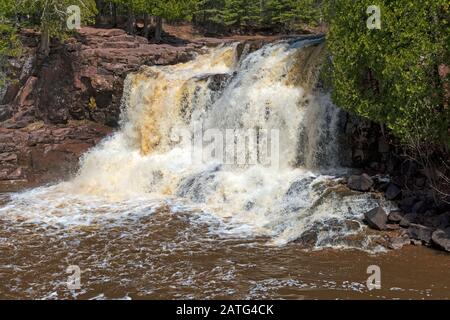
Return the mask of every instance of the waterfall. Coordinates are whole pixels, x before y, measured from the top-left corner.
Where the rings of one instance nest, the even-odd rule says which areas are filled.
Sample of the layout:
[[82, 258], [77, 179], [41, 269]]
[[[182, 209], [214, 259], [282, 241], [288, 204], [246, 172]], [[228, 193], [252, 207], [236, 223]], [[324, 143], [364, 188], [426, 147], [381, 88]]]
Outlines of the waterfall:
[[[239, 44], [226, 45], [213, 49], [190, 62], [176, 65], [143, 67], [139, 72], [129, 75], [125, 83], [121, 129], [84, 156], [78, 174], [70, 181], [16, 195], [6, 209], [10, 215], [57, 225], [87, 224], [117, 215], [150, 212], [163, 203], [175, 210], [192, 210], [216, 219], [221, 226], [214, 231], [223, 236], [260, 236], [269, 238], [269, 243], [280, 245], [297, 239], [316, 247], [349, 245], [347, 239], [360, 233], [363, 228], [362, 213], [380, 204], [388, 206], [383, 200], [373, 195], [353, 193], [340, 184], [338, 176], [342, 169], [339, 165], [338, 120], [340, 111], [332, 102], [328, 94], [316, 89], [316, 71], [325, 47], [320, 38], [306, 38], [269, 44], [251, 53]], [[253, 145], [257, 150], [250, 163], [251, 153], [245, 153], [243, 164], [235, 161], [240, 153], [236, 142], [243, 135], [246, 146]], [[211, 154], [212, 135], [205, 139], [209, 132], [226, 137], [225, 144]], [[222, 151], [230, 151], [232, 156], [225, 162]], [[357, 247], [365, 247], [365, 240], [359, 240]], [[267, 160], [277, 157], [276, 165]]]

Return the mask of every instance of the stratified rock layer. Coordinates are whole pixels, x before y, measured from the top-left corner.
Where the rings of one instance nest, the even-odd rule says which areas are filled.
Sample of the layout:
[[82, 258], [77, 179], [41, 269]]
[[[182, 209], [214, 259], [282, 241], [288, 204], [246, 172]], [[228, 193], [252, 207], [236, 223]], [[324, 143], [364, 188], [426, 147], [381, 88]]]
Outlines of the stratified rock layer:
[[75, 173], [78, 167], [80, 156], [91, 148], [112, 131], [111, 128], [95, 123], [71, 123], [63, 127], [53, 126], [47, 126], [40, 123], [22, 129], [8, 129], [0, 128], [0, 192], [13, 191], [58, 180], [63, 179]]

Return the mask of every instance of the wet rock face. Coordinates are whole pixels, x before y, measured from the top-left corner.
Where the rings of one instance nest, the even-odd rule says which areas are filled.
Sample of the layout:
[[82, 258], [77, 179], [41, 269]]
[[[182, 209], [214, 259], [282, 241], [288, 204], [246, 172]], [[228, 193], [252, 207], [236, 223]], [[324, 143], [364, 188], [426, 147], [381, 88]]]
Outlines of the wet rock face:
[[414, 224], [409, 225], [408, 234], [409, 235], [411, 239], [416, 240], [422, 241], [426, 244], [430, 243], [433, 232], [434, 231], [430, 228], [426, 227], [422, 225]]
[[370, 191], [372, 187], [374, 184], [374, 182], [371, 177], [366, 174], [363, 174], [358, 176], [356, 175], [349, 177], [348, 182], [348, 187], [352, 190], [365, 192]]
[[388, 215], [386, 213], [383, 208], [379, 207], [378, 207], [364, 214], [365, 220], [370, 227], [377, 230], [386, 230], [387, 228]]
[[[381, 126], [348, 114], [343, 113], [340, 125], [340, 132], [342, 136], [340, 143], [341, 160], [343, 164], [353, 168], [360, 168], [361, 172], [365, 172], [371, 175], [374, 182], [372, 187], [368, 178], [358, 175], [350, 177], [347, 184], [351, 189], [362, 192], [375, 191], [384, 194], [385, 198], [396, 203], [401, 211], [391, 212], [389, 215], [386, 233], [400, 230], [406, 232], [403, 236], [394, 240], [389, 246], [394, 249], [402, 247], [408, 238], [412, 244], [425, 244], [439, 249], [446, 250], [445, 230], [450, 226], [450, 205], [445, 200], [440, 202], [435, 190], [429, 183], [429, 169], [421, 167], [417, 162], [405, 156], [405, 146], [387, 131], [383, 130]], [[443, 161], [448, 160], [448, 155], [436, 155]], [[367, 222], [372, 228], [379, 230], [379, 226], [374, 226]], [[446, 163], [442, 165], [441, 171], [445, 172]], [[432, 237], [435, 233], [436, 241], [432, 241]], [[384, 179], [377, 179], [380, 175]]]
[[47, 126], [42, 124], [21, 129], [0, 129], [0, 193], [14, 191], [24, 188], [43, 184], [65, 178], [77, 171], [81, 155], [90, 149], [111, 132], [110, 128], [97, 124], [88, 123], [84, 124], [70, 124], [65, 127]]
[[220, 166], [209, 171], [202, 172], [189, 177], [181, 183], [179, 187], [178, 186], [177, 196], [191, 199], [194, 203], [201, 203], [205, 202], [208, 195], [214, 191], [217, 186], [216, 179], [216, 174], [221, 170]]
[[88, 120], [114, 127], [118, 124], [124, 79], [128, 73], [136, 71], [143, 65], [164, 65], [189, 61], [202, 45], [195, 43], [180, 47], [150, 44], [145, 38], [127, 35], [123, 30], [111, 29], [82, 28], [76, 36], [68, 40], [63, 44], [53, 43], [51, 55], [43, 61], [35, 61], [36, 46], [39, 35], [32, 31], [23, 31], [22, 34], [26, 55], [14, 62], [15, 73], [11, 76], [19, 82], [10, 84], [0, 99], [0, 121], [6, 121], [1, 127], [23, 128], [34, 121], [41, 120], [53, 124], [65, 124], [70, 120]]
[[390, 249], [394, 250], [398, 250], [411, 243], [411, 241], [408, 235], [406, 234], [404, 234], [399, 236], [390, 238], [390, 240], [388, 246]]
[[400, 188], [394, 184], [392, 183], [390, 183], [388, 187], [385, 195], [387, 200], [394, 200], [398, 198], [401, 194], [402, 192]]
[[435, 231], [432, 235], [432, 240], [435, 245], [445, 251], [450, 252], [450, 227], [443, 230], [439, 230]]
[[394, 211], [389, 214], [388, 219], [389, 223], [396, 224], [400, 223], [404, 216], [404, 214], [400, 211]]
[[[0, 90], [0, 191], [17, 190], [24, 186], [36, 185], [60, 179], [77, 168], [80, 156], [118, 125], [121, 111], [121, 102], [125, 78], [130, 73], [138, 70], [145, 65], [170, 65], [189, 61], [198, 53], [203, 53], [205, 45], [217, 46], [225, 41], [220, 39], [195, 39], [181, 46], [164, 44], [150, 44], [145, 38], [127, 35], [122, 29], [110, 29], [82, 28], [78, 33], [64, 43], [53, 42], [50, 56], [43, 61], [35, 57], [39, 41], [39, 34], [31, 30], [22, 30], [21, 34], [24, 51], [23, 56], [12, 60], [9, 77], [14, 80]], [[220, 91], [222, 83], [226, 81], [226, 76], [218, 76], [209, 83]], [[271, 40], [267, 39], [254, 44], [249, 50], [255, 50]], [[85, 125], [71, 125], [75, 122], [83, 122]], [[225, 42], [235, 42], [230, 39]]]
[[388, 248], [395, 250], [400, 249], [404, 246], [409, 244], [418, 245], [426, 245], [438, 249], [450, 252], [450, 212], [439, 213], [439, 208], [430, 209], [423, 213], [418, 213], [416, 208], [422, 208], [427, 201], [421, 200], [415, 197], [415, 203], [408, 200], [408, 206], [413, 213], [406, 214], [402, 211], [398, 210], [390, 212], [387, 216], [382, 208], [376, 208], [366, 213], [364, 221], [371, 229], [385, 231], [385, 236], [388, 240]]
[[[204, 52], [204, 46], [216, 46], [226, 42], [234, 42], [233, 38], [225, 40], [203, 38], [195, 39], [181, 46], [165, 44], [150, 44], [145, 38], [138, 36], [130, 36], [120, 29], [101, 29], [85, 27], [80, 29], [76, 35], [62, 44], [56, 42], [52, 43], [52, 49], [49, 57], [42, 62], [35, 58], [40, 35], [30, 30], [23, 30], [21, 33], [25, 54], [11, 62], [11, 78], [15, 80], [0, 91], [0, 127], [21, 129], [37, 120], [41, 120], [49, 124], [65, 124], [71, 120], [87, 120], [117, 128], [121, 111], [120, 109], [125, 77], [130, 73], [137, 71], [144, 65], [169, 65], [186, 62], [194, 58], [196, 54]], [[263, 39], [258, 41], [245, 40], [241, 46], [248, 45], [250, 51], [258, 49], [272, 39]], [[219, 86], [224, 79], [218, 79], [213, 85]]]

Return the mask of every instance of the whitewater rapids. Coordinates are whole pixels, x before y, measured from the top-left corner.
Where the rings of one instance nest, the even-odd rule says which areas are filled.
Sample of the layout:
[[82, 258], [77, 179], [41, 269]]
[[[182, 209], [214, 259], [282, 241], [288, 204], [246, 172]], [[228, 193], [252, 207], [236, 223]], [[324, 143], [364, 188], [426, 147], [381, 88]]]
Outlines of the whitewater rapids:
[[[282, 245], [299, 239], [312, 248], [337, 247], [374, 248], [370, 237], [357, 237], [365, 228], [362, 222], [363, 213], [379, 205], [388, 209], [391, 205], [376, 195], [351, 192], [341, 184], [339, 178], [345, 170], [340, 166], [340, 156], [338, 124], [341, 111], [332, 103], [328, 94], [316, 89], [316, 71], [325, 48], [319, 39], [299, 39], [270, 44], [249, 54], [249, 48], [240, 44], [227, 45], [214, 49], [190, 62], [171, 66], [143, 67], [139, 72], [129, 75], [125, 83], [121, 126], [120, 130], [85, 155], [82, 160], [79, 172], [70, 181], [11, 195], [10, 201], [0, 209], [1, 218], [14, 221], [40, 224], [61, 230], [102, 225], [112, 225], [146, 216], [163, 209], [175, 214], [188, 212], [210, 227], [209, 231], [222, 237], [240, 237], [244, 238], [265, 237], [268, 244]], [[277, 166], [258, 163], [251, 165], [231, 165], [213, 157], [204, 162], [205, 155], [194, 148], [194, 139], [209, 129], [219, 130], [267, 130], [278, 131]]]

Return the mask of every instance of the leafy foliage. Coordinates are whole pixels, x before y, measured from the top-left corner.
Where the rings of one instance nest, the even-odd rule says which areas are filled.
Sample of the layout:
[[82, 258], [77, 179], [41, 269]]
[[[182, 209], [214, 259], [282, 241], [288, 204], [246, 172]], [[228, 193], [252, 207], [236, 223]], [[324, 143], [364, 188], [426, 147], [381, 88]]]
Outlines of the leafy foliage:
[[422, 0], [418, 1], [404, 0], [377, 0], [381, 10], [381, 30], [367, 28], [366, 23], [368, 17], [366, 13], [367, 7], [373, 4], [372, 0], [341, 0], [329, 2], [330, 29], [328, 36], [328, 45], [332, 58], [332, 69], [331, 80], [334, 92], [334, 98], [338, 105], [361, 116], [383, 123], [397, 135], [406, 141], [435, 141], [450, 145], [448, 130], [450, 119], [450, 108], [444, 87], [448, 84], [448, 77], [444, 80], [438, 73], [438, 66], [449, 63], [449, 3], [445, 0]]
[[0, 0], [0, 88], [4, 85], [7, 79], [7, 69], [9, 66], [8, 58], [19, 56], [21, 51], [21, 46], [20, 41], [16, 32], [16, 29], [13, 25], [10, 20], [10, 16], [13, 14], [15, 1], [9, 0]]

